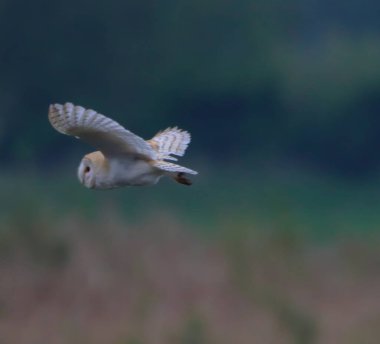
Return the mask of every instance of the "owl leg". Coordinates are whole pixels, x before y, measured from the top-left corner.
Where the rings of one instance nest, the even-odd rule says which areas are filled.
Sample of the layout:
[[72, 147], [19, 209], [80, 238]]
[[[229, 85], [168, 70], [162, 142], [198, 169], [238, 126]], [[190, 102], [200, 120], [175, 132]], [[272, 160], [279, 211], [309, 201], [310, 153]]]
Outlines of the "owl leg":
[[185, 173], [183, 172], [178, 172], [180, 173], [175, 173], [177, 174], [173, 177], [175, 181], [176, 181], [181, 184], [189, 186], [192, 185], [192, 181], [189, 179], [185, 177]]

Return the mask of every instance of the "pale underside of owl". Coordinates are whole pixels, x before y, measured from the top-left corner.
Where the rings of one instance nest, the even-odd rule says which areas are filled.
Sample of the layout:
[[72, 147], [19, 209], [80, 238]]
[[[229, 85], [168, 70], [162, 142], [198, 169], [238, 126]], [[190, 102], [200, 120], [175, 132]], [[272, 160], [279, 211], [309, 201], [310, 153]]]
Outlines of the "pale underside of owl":
[[147, 141], [129, 131], [113, 120], [93, 110], [67, 103], [63, 105], [59, 104], [50, 105], [48, 117], [50, 122], [55, 129], [61, 133], [73, 136], [82, 140], [99, 150], [84, 156], [78, 168], [78, 178], [85, 187], [96, 189], [108, 189], [126, 186], [140, 186], [156, 184], [162, 176], [167, 176], [184, 185], [191, 185], [191, 181], [187, 178], [188, 174], [197, 174], [197, 172], [185, 167], [166, 161], [178, 159], [173, 156], [183, 156], [191, 138], [189, 133], [176, 127], [167, 129], [158, 133], [151, 139]]

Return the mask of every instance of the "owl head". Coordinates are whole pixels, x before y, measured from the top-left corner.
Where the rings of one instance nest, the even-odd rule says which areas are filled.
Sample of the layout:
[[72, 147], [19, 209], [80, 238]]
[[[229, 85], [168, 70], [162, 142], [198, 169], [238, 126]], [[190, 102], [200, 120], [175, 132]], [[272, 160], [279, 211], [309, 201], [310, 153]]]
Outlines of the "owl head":
[[96, 168], [91, 160], [85, 157], [81, 160], [78, 170], [78, 178], [81, 184], [88, 188], [94, 188], [96, 184]]
[[81, 184], [82, 184], [86, 187], [91, 189], [100, 187], [102, 185], [98, 185], [100, 180], [103, 176], [102, 175], [105, 165], [105, 160], [103, 154], [98, 151], [85, 155], [80, 163], [78, 170], [78, 178]]

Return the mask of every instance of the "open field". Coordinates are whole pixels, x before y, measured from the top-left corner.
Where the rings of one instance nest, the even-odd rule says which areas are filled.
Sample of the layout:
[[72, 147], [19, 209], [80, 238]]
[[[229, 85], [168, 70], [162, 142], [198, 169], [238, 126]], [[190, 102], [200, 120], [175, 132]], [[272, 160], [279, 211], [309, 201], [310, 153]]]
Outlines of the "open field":
[[0, 275], [0, 343], [12, 344], [57, 343], [166, 344], [239, 343], [316, 343], [331, 344], [378, 343], [380, 339], [380, 278], [378, 267], [380, 263], [378, 198], [375, 185], [332, 183], [317, 178], [273, 179], [270, 184], [243, 180], [237, 181], [220, 178], [199, 180], [191, 190], [166, 182], [153, 189], [132, 189], [109, 192], [92, 192], [78, 186], [75, 180], [36, 179], [31, 177], [3, 177], [1, 198]]
[[165, 179], [153, 187], [116, 189], [111, 191], [94, 191], [85, 189], [77, 181], [75, 160], [68, 171], [55, 170], [45, 174], [41, 172], [21, 174], [11, 171], [2, 175], [0, 181], [0, 219], [3, 224], [43, 217], [46, 221], [63, 220], [70, 214], [79, 214], [87, 220], [94, 220], [109, 209], [115, 212], [129, 224], [138, 223], [156, 213], [165, 213], [203, 235], [219, 235], [226, 230], [244, 227], [266, 232], [273, 231], [297, 232], [297, 234], [312, 240], [326, 240], [379, 234], [380, 216], [380, 178], [359, 181], [335, 178], [330, 175], [320, 175], [297, 170], [281, 169], [258, 170], [256, 166], [247, 166], [247, 170], [241, 170], [235, 166], [230, 169], [223, 169], [200, 167], [201, 174], [194, 179], [194, 185], [189, 188], [177, 184]]
[[148, 219], [139, 225], [128, 225], [116, 216], [106, 217], [95, 223], [73, 216], [60, 223], [29, 223], [26, 231], [8, 239], [8, 249], [2, 248], [0, 296], [1, 307], [0, 328], [0, 343], [15, 343], [207, 343], [378, 343], [380, 336], [380, 286], [378, 241], [350, 241], [315, 247], [281, 233], [264, 235], [243, 233], [207, 240], [191, 233], [176, 220], [163, 215]]

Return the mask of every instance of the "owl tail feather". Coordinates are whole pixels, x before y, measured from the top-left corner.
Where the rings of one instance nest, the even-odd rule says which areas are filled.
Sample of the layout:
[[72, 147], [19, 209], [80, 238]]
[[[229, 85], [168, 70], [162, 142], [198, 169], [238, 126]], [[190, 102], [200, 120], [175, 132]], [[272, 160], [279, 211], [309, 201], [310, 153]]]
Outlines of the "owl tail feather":
[[199, 173], [198, 172], [182, 166], [165, 161], [154, 161], [153, 166], [160, 170], [167, 172], [166, 174], [171, 177], [176, 181], [181, 184], [188, 185], [192, 185], [192, 183], [189, 179], [185, 177], [185, 174], [191, 174], [195, 175]]

